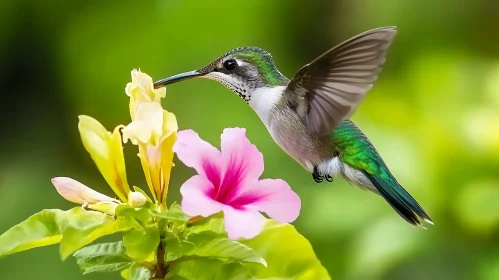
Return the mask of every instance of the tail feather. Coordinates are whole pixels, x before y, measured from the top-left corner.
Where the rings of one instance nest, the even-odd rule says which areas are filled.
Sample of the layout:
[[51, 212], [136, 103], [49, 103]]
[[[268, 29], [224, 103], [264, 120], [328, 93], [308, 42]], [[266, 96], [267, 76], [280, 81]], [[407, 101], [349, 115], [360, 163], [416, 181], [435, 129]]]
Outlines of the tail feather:
[[363, 170], [364, 175], [368, 178], [381, 195], [401, 217], [414, 226], [422, 225], [419, 217], [429, 223], [433, 224], [431, 219], [423, 209], [409, 193], [393, 179], [394, 180], [388, 180], [380, 176], [373, 175]]

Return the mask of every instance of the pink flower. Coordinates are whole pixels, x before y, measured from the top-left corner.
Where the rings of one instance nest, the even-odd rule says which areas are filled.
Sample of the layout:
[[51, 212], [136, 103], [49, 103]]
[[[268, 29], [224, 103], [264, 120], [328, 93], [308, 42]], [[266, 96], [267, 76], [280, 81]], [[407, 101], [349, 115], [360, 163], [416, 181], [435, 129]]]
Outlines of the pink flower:
[[177, 143], [173, 146], [173, 150], [184, 164], [195, 169], [198, 174], [192, 177], [183, 184], [180, 189], [182, 196], [181, 207], [186, 214], [192, 216], [199, 215], [205, 217], [223, 211], [224, 215], [224, 225], [229, 237], [234, 240], [240, 238], [254, 238], [262, 229], [265, 217], [259, 212], [264, 212], [273, 219], [282, 223], [288, 223], [293, 221], [298, 217], [301, 206], [300, 199], [285, 181], [278, 179], [270, 179], [258, 180], [264, 169], [263, 156], [254, 145], [250, 143], [245, 134], [245, 129], [239, 128], [226, 128], [221, 135], [221, 152], [207, 142], [201, 139], [198, 134], [191, 130], [185, 130], [178, 133]]

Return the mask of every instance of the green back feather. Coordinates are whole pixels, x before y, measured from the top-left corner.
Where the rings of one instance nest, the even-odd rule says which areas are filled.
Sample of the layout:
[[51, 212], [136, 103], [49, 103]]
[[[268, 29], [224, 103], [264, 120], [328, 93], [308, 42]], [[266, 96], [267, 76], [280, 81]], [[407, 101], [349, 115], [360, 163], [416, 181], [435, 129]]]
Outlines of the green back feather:
[[397, 181], [391, 173], [381, 157], [368, 139], [352, 121], [346, 120], [333, 131], [332, 135], [332, 139], [338, 150], [341, 162], [348, 164], [349, 166], [361, 171], [370, 181], [378, 191], [385, 199], [405, 220], [414, 225], [421, 224], [417, 216], [430, 221], [432, 221], [422, 208], [416, 201]]
[[351, 120], [346, 120], [333, 131], [332, 139], [340, 154], [340, 160], [359, 170], [363, 170], [371, 174], [385, 177], [386, 179], [390, 179], [390, 174], [385, 164], [370, 141], [356, 125]]

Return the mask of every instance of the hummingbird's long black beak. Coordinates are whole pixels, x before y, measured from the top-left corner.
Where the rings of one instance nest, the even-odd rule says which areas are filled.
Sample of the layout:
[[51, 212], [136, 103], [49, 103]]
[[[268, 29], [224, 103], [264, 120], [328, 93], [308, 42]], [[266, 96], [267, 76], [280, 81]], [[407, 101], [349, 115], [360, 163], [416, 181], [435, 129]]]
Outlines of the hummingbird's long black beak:
[[179, 74], [166, 78], [162, 79], [158, 81], [154, 82], [154, 87], [155, 89], [171, 84], [184, 80], [188, 79], [205, 75], [205, 73], [203, 73], [196, 71], [189, 71], [191, 72], [187, 72]]

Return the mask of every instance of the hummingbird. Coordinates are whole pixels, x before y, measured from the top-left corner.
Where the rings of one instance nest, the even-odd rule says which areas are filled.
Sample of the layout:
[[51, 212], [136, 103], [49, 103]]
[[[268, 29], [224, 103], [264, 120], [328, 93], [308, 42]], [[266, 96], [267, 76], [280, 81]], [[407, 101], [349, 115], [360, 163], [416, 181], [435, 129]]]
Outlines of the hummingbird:
[[226, 53], [204, 67], [156, 81], [153, 87], [158, 88], [184, 80], [199, 77], [217, 81], [242, 98], [257, 114], [278, 146], [310, 173], [315, 182], [321, 183], [325, 180], [332, 183], [333, 178], [342, 177], [354, 185], [379, 195], [384, 198], [401, 217], [414, 226], [422, 226], [422, 220], [432, 224], [434, 223], [417, 202], [397, 181], [374, 146], [368, 138], [350, 118], [378, 78], [386, 59], [388, 48], [392, 43], [397, 32], [395, 27], [381, 27], [358, 34], [330, 49], [308, 64], [299, 69], [292, 79], [286, 78], [277, 68], [271, 55], [266, 51], [257, 47], [240, 47]]

